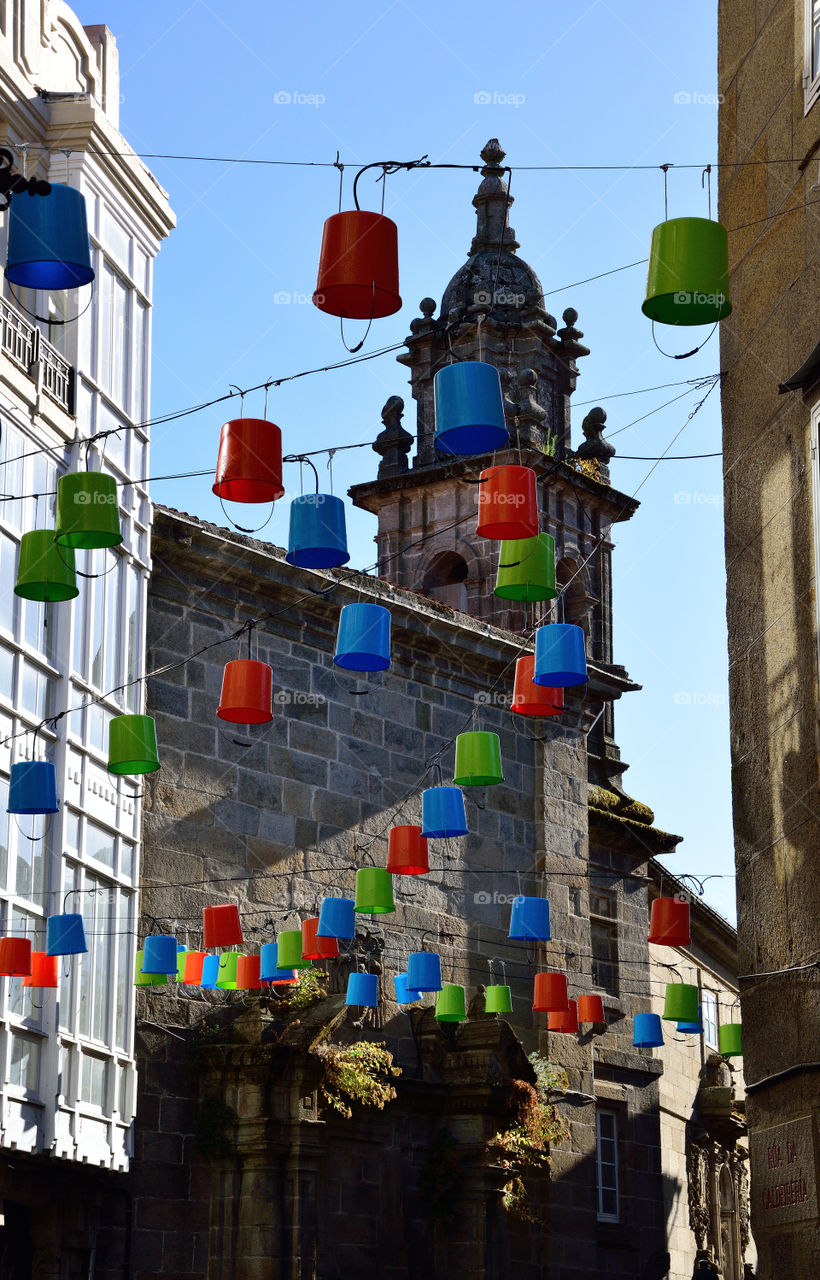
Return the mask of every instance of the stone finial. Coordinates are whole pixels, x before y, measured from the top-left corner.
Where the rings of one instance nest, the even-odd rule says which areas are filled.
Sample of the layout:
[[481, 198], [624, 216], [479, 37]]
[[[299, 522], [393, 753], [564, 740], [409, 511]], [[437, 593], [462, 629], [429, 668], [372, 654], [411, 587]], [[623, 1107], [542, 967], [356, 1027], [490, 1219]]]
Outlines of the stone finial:
[[608, 441], [603, 438], [603, 432], [608, 416], [602, 407], [593, 407], [582, 422], [582, 428], [585, 438], [584, 442], [578, 447], [577, 456], [582, 459], [596, 460], [606, 465], [616, 452], [615, 447]]
[[563, 315], [565, 327], [558, 330], [556, 336], [559, 341], [561, 353], [572, 359], [589, 354], [589, 350], [580, 341], [584, 336], [582, 331], [578, 330], [575, 326], [578, 319], [578, 312], [571, 307], [564, 310]]
[[384, 428], [377, 437], [372, 447], [382, 458], [378, 471], [378, 479], [396, 476], [408, 472], [408, 455], [413, 443], [413, 436], [403, 428], [401, 421], [404, 410], [404, 400], [398, 396], [391, 396], [384, 405], [381, 415]]
[[435, 300], [429, 297], [425, 297], [420, 302], [419, 307], [421, 314], [421, 318], [415, 318], [411, 321], [410, 326], [411, 334], [416, 335], [428, 332], [434, 328], [433, 316], [436, 309], [436, 304]]
[[502, 163], [506, 154], [499, 144], [498, 139], [492, 138], [487, 143], [480, 154], [485, 163], [481, 171], [483, 179], [472, 202], [477, 212], [477, 230], [471, 246], [471, 255], [483, 250], [503, 248], [512, 254], [519, 246], [513, 229], [509, 224], [509, 209], [514, 200], [509, 194]]

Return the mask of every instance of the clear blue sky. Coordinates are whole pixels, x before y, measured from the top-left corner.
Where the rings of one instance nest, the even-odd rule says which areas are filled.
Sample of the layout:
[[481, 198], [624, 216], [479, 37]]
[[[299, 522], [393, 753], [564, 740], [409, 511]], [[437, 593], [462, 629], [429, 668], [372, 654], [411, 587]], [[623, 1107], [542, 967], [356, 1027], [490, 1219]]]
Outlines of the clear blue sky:
[[[454, 0], [433, 7], [416, 3], [284, 5], [238, 0], [235, 4], [80, 0], [74, 6], [84, 23], [105, 22], [117, 36], [120, 53], [123, 132], [138, 151], [214, 156], [332, 161], [338, 150], [345, 165], [345, 208], [357, 163], [418, 157], [472, 164], [489, 136], [498, 136], [512, 165], [701, 165], [716, 160], [716, 17], [714, 4], [660, 5], [650, 0], [598, 0], [569, 7], [525, 0], [511, 6]], [[640, 490], [641, 510], [615, 533], [615, 656], [644, 687], [615, 709], [627, 790], [654, 808], [658, 824], [686, 837], [670, 864], [675, 871], [732, 873], [722, 512], [721, 459], [660, 464]], [[155, 416], [245, 386], [344, 358], [337, 323], [310, 306], [323, 220], [338, 207], [338, 174], [332, 170], [153, 161], [151, 167], [170, 193], [179, 224], [156, 263], [153, 408]], [[674, 361], [659, 355], [640, 309], [646, 273], [642, 267], [567, 291], [563, 286], [646, 256], [652, 227], [664, 216], [662, 175], [655, 171], [515, 172], [512, 219], [524, 256], [538, 271], [554, 315], [574, 305], [592, 355], [583, 362], [576, 399], [604, 405], [609, 423], [619, 453], [658, 455], [670, 443], [699, 397], [694, 393], [636, 423], [683, 388], [615, 398], [620, 394], [718, 370], [718, 335], [692, 360]], [[368, 349], [403, 340], [425, 294], [440, 300], [445, 284], [465, 259], [474, 228], [475, 174], [442, 171], [396, 175], [388, 180], [386, 211], [399, 223], [403, 310], [373, 326]], [[400, 393], [409, 402], [405, 425], [415, 427], [405, 372], [389, 355], [362, 366], [301, 380], [271, 393], [267, 413], [283, 430], [286, 451], [374, 439], [387, 396]], [[215, 409], [153, 431], [153, 475], [212, 466], [223, 414]], [[155, 500], [225, 523], [206, 479], [155, 484]], [[721, 449], [718, 391], [670, 449], [673, 454], [709, 453]], [[699, 170], [670, 173], [670, 216], [707, 213]], [[377, 457], [364, 450], [338, 455], [333, 468], [336, 493], [376, 472]], [[374, 522], [367, 514], [349, 513], [354, 567], [372, 563]], [[612, 483], [634, 493], [652, 464], [615, 459]], [[720, 911], [734, 917], [734, 879], [710, 881], [707, 897]], [[664, 330], [658, 340], [672, 352], [691, 348], [693, 330]], [[281, 545], [287, 537], [287, 504], [281, 503], [265, 535]], [[378, 188], [365, 180], [362, 203], [377, 208]], [[248, 399], [245, 412], [262, 415], [262, 395]], [[575, 413], [576, 443], [584, 407]]]

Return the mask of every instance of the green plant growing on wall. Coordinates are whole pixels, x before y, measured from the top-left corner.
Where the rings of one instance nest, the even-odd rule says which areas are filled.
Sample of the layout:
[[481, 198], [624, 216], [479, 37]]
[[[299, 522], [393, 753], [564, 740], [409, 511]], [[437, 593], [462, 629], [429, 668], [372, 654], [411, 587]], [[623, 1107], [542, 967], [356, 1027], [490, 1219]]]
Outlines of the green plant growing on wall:
[[525, 1173], [547, 1169], [550, 1163], [549, 1146], [560, 1142], [569, 1134], [568, 1126], [558, 1112], [553, 1099], [569, 1087], [566, 1072], [552, 1064], [538, 1052], [528, 1056], [536, 1076], [535, 1085], [523, 1080], [513, 1081], [511, 1105], [512, 1122], [491, 1140], [488, 1149], [500, 1166], [510, 1174], [504, 1190], [504, 1203], [509, 1213], [529, 1221], [538, 1221], [531, 1208], [524, 1180]]
[[299, 980], [297, 985], [284, 988], [284, 993], [278, 1000], [275, 1007], [279, 1011], [287, 1011], [308, 1008], [326, 996], [327, 992], [326, 988], [327, 976], [320, 970], [310, 968], [299, 971]]
[[351, 1102], [382, 1110], [386, 1104], [397, 1096], [391, 1080], [401, 1074], [401, 1069], [393, 1065], [393, 1056], [383, 1045], [366, 1041], [360, 1041], [350, 1047], [331, 1044], [323, 1045], [313, 1050], [322, 1061], [323, 1073], [319, 1088], [324, 1099], [332, 1108], [346, 1118], [352, 1117]]

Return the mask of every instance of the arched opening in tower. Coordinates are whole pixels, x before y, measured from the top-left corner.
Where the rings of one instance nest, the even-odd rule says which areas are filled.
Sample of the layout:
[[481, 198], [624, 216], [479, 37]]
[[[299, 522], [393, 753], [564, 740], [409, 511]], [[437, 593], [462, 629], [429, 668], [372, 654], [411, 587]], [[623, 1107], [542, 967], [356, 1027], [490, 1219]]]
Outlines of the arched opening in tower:
[[423, 577], [421, 589], [428, 595], [461, 611], [467, 611], [467, 598], [466, 581], [468, 574], [467, 562], [457, 552], [447, 551], [437, 556], [428, 567]]

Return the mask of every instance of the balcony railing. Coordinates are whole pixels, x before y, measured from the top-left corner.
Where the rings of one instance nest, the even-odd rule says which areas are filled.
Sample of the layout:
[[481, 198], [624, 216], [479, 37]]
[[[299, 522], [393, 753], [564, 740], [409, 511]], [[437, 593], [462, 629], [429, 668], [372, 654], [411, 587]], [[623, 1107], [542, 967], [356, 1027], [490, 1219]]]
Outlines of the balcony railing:
[[35, 381], [50, 398], [70, 415], [74, 414], [74, 369], [41, 334], [39, 329], [25, 318], [4, 299], [0, 298], [0, 349], [24, 372]]

